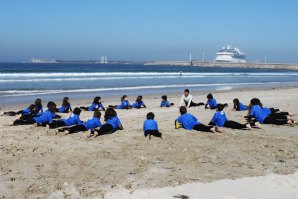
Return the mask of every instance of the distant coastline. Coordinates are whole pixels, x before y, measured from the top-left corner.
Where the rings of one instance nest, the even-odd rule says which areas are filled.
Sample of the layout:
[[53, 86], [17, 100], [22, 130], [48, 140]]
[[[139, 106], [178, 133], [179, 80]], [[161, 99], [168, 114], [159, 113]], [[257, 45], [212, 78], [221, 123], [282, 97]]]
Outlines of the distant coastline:
[[155, 61], [151, 62], [145, 63], [145, 65], [153, 65], [180, 66], [189, 66], [208, 67], [214, 67], [233, 68], [249, 68], [278, 69], [298, 70], [298, 64], [275, 63], [248, 63], [250, 62], [244, 63], [236, 63], [216, 62], [211, 62], [193, 61]]

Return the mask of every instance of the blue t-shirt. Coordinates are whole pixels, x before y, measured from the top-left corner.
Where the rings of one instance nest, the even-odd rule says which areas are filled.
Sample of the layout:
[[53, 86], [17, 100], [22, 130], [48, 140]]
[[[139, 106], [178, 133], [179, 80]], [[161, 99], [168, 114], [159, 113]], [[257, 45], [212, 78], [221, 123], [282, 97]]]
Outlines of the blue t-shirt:
[[198, 124], [200, 124], [200, 122], [198, 122], [197, 118], [192, 115], [188, 113], [186, 113], [182, 115], [175, 120], [178, 121], [180, 123], [182, 123], [183, 127], [188, 130], [193, 130], [193, 127]]
[[81, 121], [79, 116], [75, 114], [71, 114], [68, 119], [62, 119], [62, 121], [64, 121], [66, 126], [71, 126], [75, 124], [80, 124], [83, 122]]
[[56, 116], [56, 114], [51, 112], [48, 110], [44, 112], [43, 112], [41, 116], [33, 118], [36, 122], [37, 124], [46, 123], [50, 123], [52, 122], [54, 117]]
[[272, 113], [270, 109], [265, 107], [263, 107], [262, 110], [263, 113], [268, 115]]
[[84, 125], [87, 130], [91, 130], [97, 128], [97, 127], [101, 127], [102, 126], [100, 120], [98, 118], [94, 117], [93, 118], [88, 120], [87, 122], [82, 123], [82, 125]]
[[161, 101], [160, 106], [161, 107], [170, 107], [171, 106], [169, 101]]
[[71, 108], [71, 105], [69, 104], [65, 105], [63, 105], [59, 108], [59, 112], [62, 113], [68, 112]]
[[145, 105], [143, 101], [138, 102], [137, 100], [136, 102], [132, 104], [132, 108], [135, 108], [144, 107]]
[[113, 126], [113, 130], [117, 130], [119, 126], [121, 126], [122, 125], [119, 118], [116, 116], [111, 118], [110, 118], [105, 122], [108, 124], [112, 125]]
[[117, 109], [124, 109], [128, 107], [129, 105], [130, 107], [130, 105], [129, 101], [125, 100], [127, 101], [124, 100], [120, 102], [122, 103], [119, 105], [118, 105]]
[[213, 124], [214, 122], [216, 126], [219, 127], [223, 127], [225, 122], [227, 121], [227, 118], [224, 111], [217, 111], [214, 115], [211, 121]]
[[143, 128], [144, 133], [146, 130], [158, 130], [158, 125], [156, 121], [151, 119], [148, 119], [144, 121]]
[[239, 107], [240, 111], [244, 111], [248, 109], [248, 107], [247, 106], [242, 104], [243, 103], [239, 103]]
[[250, 116], [253, 116], [258, 122], [263, 123], [265, 118], [270, 114], [267, 113], [262, 111], [262, 109], [259, 105], [256, 105], [252, 106], [252, 107], [250, 111]]
[[210, 99], [212, 100], [207, 100], [206, 104], [210, 106], [209, 107], [213, 109], [217, 107], [217, 104], [216, 99]]
[[93, 104], [88, 107], [88, 111], [94, 111], [95, 109], [99, 109], [100, 108], [104, 109], [103, 105], [101, 103], [99, 104], [95, 103], [91, 103]]
[[28, 108], [22, 110], [22, 115], [30, 115], [31, 114], [31, 110]]

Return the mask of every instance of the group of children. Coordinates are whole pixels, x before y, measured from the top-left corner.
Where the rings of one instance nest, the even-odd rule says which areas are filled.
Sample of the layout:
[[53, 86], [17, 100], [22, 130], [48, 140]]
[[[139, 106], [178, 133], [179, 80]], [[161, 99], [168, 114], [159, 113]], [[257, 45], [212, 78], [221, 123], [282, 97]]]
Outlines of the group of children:
[[[12, 111], [2, 113], [2, 115], [14, 116], [18, 115], [18, 118], [10, 125], [23, 125], [34, 124], [34, 126], [42, 126], [50, 129], [54, 129], [58, 128], [56, 132], [65, 132], [65, 134], [70, 134], [83, 131], [91, 131], [89, 137], [94, 137], [115, 132], [115, 131], [124, 129], [122, 125], [115, 109], [119, 109], [146, 108], [142, 96], [138, 96], [135, 102], [131, 106], [128, 100], [128, 96], [124, 95], [121, 99], [121, 105], [110, 106], [106, 109], [99, 96], [95, 97], [92, 103], [89, 107], [77, 107], [72, 110], [68, 97], [64, 97], [61, 107], [58, 108], [54, 102], [47, 103], [47, 110], [43, 111], [41, 99], [36, 99], [35, 103], [24, 109], [16, 112]], [[255, 98], [251, 100], [250, 105], [243, 105], [236, 97], [233, 101], [233, 110], [238, 111], [244, 111], [248, 110], [248, 114], [246, 117], [247, 123], [243, 124], [228, 119], [223, 109], [228, 106], [227, 103], [222, 104], [218, 104], [212, 94], [207, 94], [207, 103], [197, 103], [193, 102], [192, 97], [188, 89], [185, 89], [180, 104], [180, 115], [175, 121], [175, 129], [182, 128], [189, 130], [193, 130], [213, 133], [217, 132], [221, 133], [223, 127], [234, 129], [250, 129], [253, 127], [261, 128], [261, 124], [274, 124], [279, 125], [288, 124], [292, 125], [297, 123], [291, 118], [292, 114], [288, 112], [282, 112], [278, 109], [264, 107], [259, 99]], [[196, 117], [191, 114], [187, 113], [187, 108], [195, 106], [201, 106], [205, 105], [205, 109], [217, 109], [208, 125], [202, 124]], [[162, 133], [159, 131], [157, 122], [154, 119], [155, 116], [153, 112], [149, 112], [143, 125], [144, 136], [151, 139], [151, 135], [162, 138]], [[94, 112], [93, 117], [85, 122], [80, 119], [81, 110]], [[161, 100], [160, 107], [170, 107], [175, 104], [169, 102], [166, 95], [162, 95]], [[73, 112], [67, 119], [63, 119], [55, 113], [69, 113]], [[101, 115], [101, 110], [105, 111], [104, 118], [105, 123], [103, 126], [100, 121]]]

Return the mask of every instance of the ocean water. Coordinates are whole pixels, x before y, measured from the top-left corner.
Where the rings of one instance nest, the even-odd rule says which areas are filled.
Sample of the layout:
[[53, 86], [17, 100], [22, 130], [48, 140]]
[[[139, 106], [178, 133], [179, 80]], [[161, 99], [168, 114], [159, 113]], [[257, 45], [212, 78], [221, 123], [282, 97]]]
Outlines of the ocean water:
[[235, 88], [256, 87], [264, 87], [288, 85], [298, 85], [298, 71], [259, 69], [212, 68], [176, 66], [153, 66], [121, 64], [34, 64], [9, 63], [0, 63], [0, 105], [10, 103], [32, 102], [35, 98], [39, 97], [46, 100], [59, 100], [64, 96], [68, 96], [78, 98], [92, 98], [97, 95], [104, 96], [120, 96], [124, 94], [137, 95], [156, 93], [165, 94], [172, 92], [181, 91], [186, 88], [193, 90], [230, 90]]

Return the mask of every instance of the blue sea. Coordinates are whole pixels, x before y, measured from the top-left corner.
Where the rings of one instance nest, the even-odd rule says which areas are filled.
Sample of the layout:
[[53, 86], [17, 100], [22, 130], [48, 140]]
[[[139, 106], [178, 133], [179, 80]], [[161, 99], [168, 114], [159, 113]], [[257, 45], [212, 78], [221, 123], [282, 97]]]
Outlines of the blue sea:
[[92, 98], [97, 95], [102, 96], [120, 96], [124, 94], [132, 95], [155, 94], [165, 94], [182, 90], [186, 88], [197, 91], [204, 90], [212, 91], [215, 90], [229, 90], [237, 88], [287, 86], [298, 85], [298, 71], [261, 69], [213, 68], [182, 66], [149, 66], [138, 64], [39, 64], [17, 63], [0, 63], [0, 105], [19, 103], [26, 103], [33, 102], [35, 98], [39, 97], [45, 100], [57, 100], [61, 101], [61, 97], [68, 96], [74, 98]]

